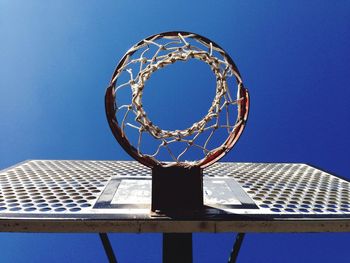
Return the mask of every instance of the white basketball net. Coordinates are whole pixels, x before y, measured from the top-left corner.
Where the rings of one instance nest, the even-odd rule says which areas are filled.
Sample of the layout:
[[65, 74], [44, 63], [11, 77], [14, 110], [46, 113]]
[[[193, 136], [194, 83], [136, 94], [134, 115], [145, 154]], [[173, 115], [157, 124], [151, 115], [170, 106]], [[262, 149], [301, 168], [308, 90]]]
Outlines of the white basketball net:
[[[223, 50], [199, 38], [194, 34], [184, 35], [180, 34], [173, 36], [163, 36], [157, 35], [136, 45], [129, 50], [124, 57], [123, 64], [119, 66], [111, 82], [114, 88], [115, 96], [115, 117], [120, 127], [123, 137], [133, 145], [141, 157], [146, 156], [155, 160], [160, 163], [160, 153], [164, 148], [169, 155], [172, 162], [193, 165], [199, 161], [186, 161], [184, 157], [192, 147], [199, 149], [202, 154], [201, 159], [205, 158], [220, 147], [227, 147], [224, 145], [211, 147], [211, 141], [219, 130], [224, 129], [228, 135], [238, 126], [243, 119], [237, 119], [239, 109], [238, 105], [242, 99], [239, 94], [243, 85], [240, 77], [229, 62]], [[203, 118], [184, 130], [164, 130], [151, 122], [144, 109], [142, 103], [143, 90], [146, 82], [155, 71], [179, 61], [187, 61], [191, 59], [196, 59], [207, 63], [216, 77], [216, 94], [207, 113]], [[157, 143], [156, 148], [146, 151], [142, 148], [144, 133], [149, 134]], [[119, 101], [118, 92], [124, 89], [130, 89], [132, 96], [128, 102]], [[228, 86], [228, 78], [234, 78], [237, 84], [236, 97], [233, 97]], [[176, 153], [171, 146], [178, 143], [182, 144], [182, 149]], [[126, 129], [137, 131], [137, 136], [128, 136]], [[198, 140], [201, 136], [205, 136], [205, 140]], [[121, 77], [126, 74], [125, 78], [121, 82]]]

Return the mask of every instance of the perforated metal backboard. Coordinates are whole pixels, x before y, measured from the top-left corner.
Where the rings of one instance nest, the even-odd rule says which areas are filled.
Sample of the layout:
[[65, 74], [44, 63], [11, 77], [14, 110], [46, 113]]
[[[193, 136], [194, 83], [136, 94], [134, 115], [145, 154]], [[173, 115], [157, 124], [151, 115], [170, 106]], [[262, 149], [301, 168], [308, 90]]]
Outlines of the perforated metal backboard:
[[171, 218], [164, 216], [150, 216], [151, 196], [151, 170], [134, 161], [83, 161], [33, 160], [21, 163], [0, 172], [0, 231], [41, 232], [229, 232], [303, 232], [350, 231], [350, 183], [346, 180], [305, 164], [273, 163], [217, 163], [204, 170], [204, 202], [207, 208], [202, 213], [182, 218]]

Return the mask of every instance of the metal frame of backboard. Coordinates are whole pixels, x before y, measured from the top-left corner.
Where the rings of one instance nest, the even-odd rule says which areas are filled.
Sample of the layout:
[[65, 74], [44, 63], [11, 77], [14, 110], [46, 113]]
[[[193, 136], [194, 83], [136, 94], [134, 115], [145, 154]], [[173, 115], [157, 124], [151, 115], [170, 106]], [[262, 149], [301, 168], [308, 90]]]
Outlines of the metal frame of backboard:
[[[238, 232], [237, 241], [231, 254], [231, 261], [236, 258], [245, 233], [252, 232], [350, 232], [350, 184], [347, 180], [306, 164], [272, 163], [218, 163], [204, 170], [204, 198], [205, 210], [200, 213], [182, 217], [154, 216], [150, 213], [151, 170], [134, 161], [76, 161], [54, 160], [33, 160], [20, 163], [0, 172], [0, 232], [98, 232], [107, 252], [111, 255], [107, 232], [129, 232], [136, 233], [157, 232], [164, 233], [165, 247], [167, 238], [172, 235], [182, 242], [186, 239], [186, 234], [196, 232]], [[223, 193], [218, 196], [212, 193]]]

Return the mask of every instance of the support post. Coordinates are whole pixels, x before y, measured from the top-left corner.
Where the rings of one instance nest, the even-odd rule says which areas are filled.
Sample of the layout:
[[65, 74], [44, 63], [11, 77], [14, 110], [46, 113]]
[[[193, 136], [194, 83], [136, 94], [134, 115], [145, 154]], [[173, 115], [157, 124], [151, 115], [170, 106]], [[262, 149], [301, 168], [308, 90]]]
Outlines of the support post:
[[192, 246], [192, 233], [163, 233], [163, 263], [193, 263]]

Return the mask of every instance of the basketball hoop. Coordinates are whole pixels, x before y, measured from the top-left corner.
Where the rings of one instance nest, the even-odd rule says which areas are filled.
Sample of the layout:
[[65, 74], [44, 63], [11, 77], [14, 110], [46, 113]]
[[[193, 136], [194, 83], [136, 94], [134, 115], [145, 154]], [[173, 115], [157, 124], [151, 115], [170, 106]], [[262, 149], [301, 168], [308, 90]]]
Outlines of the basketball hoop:
[[[180, 216], [200, 213], [203, 209], [203, 169], [219, 160], [233, 147], [244, 129], [248, 117], [249, 101], [248, 91], [244, 86], [238, 70], [230, 56], [220, 47], [211, 40], [193, 33], [183, 32], [166, 32], [149, 37], [141, 41], [126, 52], [114, 72], [105, 96], [105, 103], [108, 122], [115, 137], [122, 147], [136, 160], [152, 169], [152, 204], [151, 211], [158, 215], [163, 214]], [[164, 130], [151, 121], [143, 107], [142, 101], [145, 84], [154, 72], [180, 61], [188, 62], [192, 58], [206, 63], [214, 74], [216, 81], [216, 93], [207, 114], [189, 127], [182, 130]], [[195, 160], [187, 161], [184, 156], [193, 148], [200, 149], [201, 156]], [[224, 130], [227, 135], [227, 139], [218, 146], [209, 142], [218, 140], [215, 136], [218, 130]], [[146, 149], [142, 147], [145, 132], [157, 146], [153, 149]], [[169, 157], [165, 160], [161, 160], [160, 151], [165, 149]], [[172, 145], [179, 145], [183, 147], [176, 155], [173, 150]], [[236, 85], [229, 85], [229, 78], [233, 78]], [[121, 92], [125, 90], [129, 91], [128, 97]], [[234, 98], [232, 94], [237, 94]]]
[[[105, 102], [108, 121], [115, 138], [128, 153], [139, 162], [149, 167], [169, 167], [173, 166], [184, 167], [196, 167], [205, 168], [222, 158], [234, 145], [243, 131], [248, 116], [249, 102], [248, 91], [244, 86], [238, 70], [230, 56], [220, 47], [211, 40], [193, 33], [183, 32], [166, 32], [149, 37], [141, 41], [127, 51], [115, 70], [106, 93]], [[154, 72], [179, 61], [187, 61], [194, 59], [207, 63], [214, 74], [216, 79], [216, 93], [212, 103], [206, 115], [186, 129], [180, 130], [165, 130], [153, 123], [150, 119], [143, 107], [142, 101], [143, 93], [147, 81]], [[210, 148], [210, 141], [215, 139], [215, 133], [221, 129], [227, 130], [227, 138], [220, 146]], [[148, 152], [142, 148], [143, 138], [145, 133], [157, 143], [157, 147]], [[185, 154], [192, 148], [201, 149], [202, 155], [198, 160], [189, 161], [184, 159]], [[126, 102], [122, 102], [120, 92], [128, 88], [131, 95]], [[168, 160], [159, 160], [159, 152], [165, 148], [169, 156]], [[178, 155], [173, 152], [170, 146], [181, 144], [183, 148]], [[228, 78], [234, 78], [238, 86], [232, 87], [228, 83]], [[130, 128], [138, 135], [130, 137], [126, 128]], [[198, 143], [200, 136], [207, 136], [202, 140], [203, 144]], [[237, 94], [234, 98], [232, 94]]]

